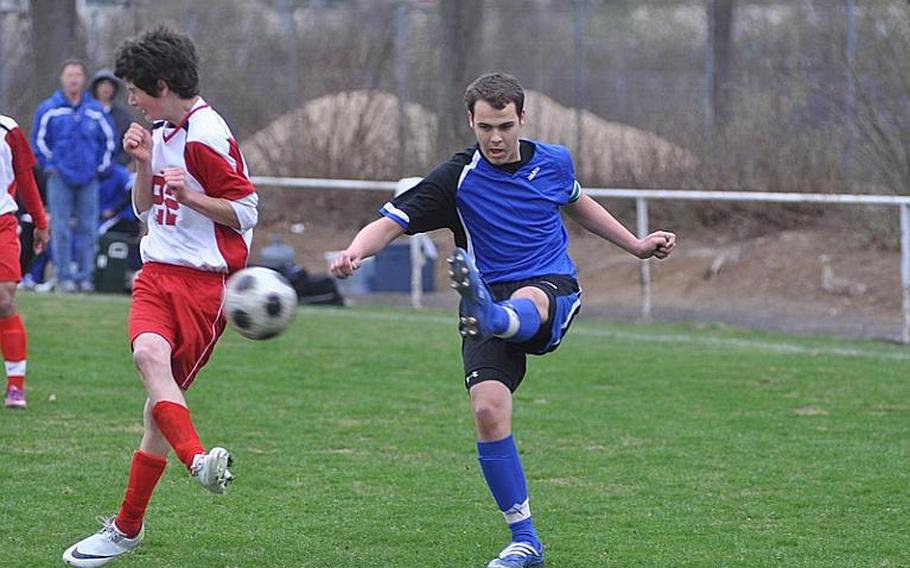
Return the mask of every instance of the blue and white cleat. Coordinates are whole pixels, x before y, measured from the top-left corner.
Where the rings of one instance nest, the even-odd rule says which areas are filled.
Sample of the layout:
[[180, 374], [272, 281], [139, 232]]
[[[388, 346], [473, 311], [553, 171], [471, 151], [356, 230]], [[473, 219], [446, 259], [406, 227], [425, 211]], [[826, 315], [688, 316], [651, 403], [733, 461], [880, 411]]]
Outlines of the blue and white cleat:
[[491, 561], [486, 568], [524, 568], [539, 567], [544, 565], [542, 545], [538, 544], [538, 549], [530, 543], [524, 542], [512, 542], [500, 553], [499, 557]]
[[472, 258], [464, 249], [456, 248], [452, 256], [447, 259], [450, 266], [449, 273], [451, 285], [461, 296], [459, 330], [462, 336], [483, 339], [493, 335], [494, 331], [491, 326], [496, 305], [488, 288], [481, 278]]

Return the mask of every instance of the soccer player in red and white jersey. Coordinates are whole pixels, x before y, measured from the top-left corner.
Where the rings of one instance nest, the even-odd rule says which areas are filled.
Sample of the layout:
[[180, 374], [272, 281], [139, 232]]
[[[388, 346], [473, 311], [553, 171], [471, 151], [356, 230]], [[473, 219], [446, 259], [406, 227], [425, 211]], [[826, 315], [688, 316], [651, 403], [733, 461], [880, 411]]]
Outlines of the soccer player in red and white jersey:
[[5, 362], [7, 381], [5, 404], [6, 408], [26, 408], [25, 385], [27, 332], [14, 304], [17, 285], [21, 280], [20, 247], [18, 228], [16, 196], [18, 192], [22, 202], [34, 221], [34, 251], [40, 254], [49, 242], [48, 219], [35, 180], [33, 171], [36, 161], [24, 134], [12, 118], [0, 114], [0, 186], [5, 190], [0, 193], [0, 348]]
[[151, 132], [134, 122], [123, 136], [124, 148], [137, 163], [137, 178], [132, 191], [134, 209], [149, 229], [140, 246], [144, 265], [133, 286], [129, 328], [133, 358], [147, 392], [142, 440], [132, 459], [126, 493], [117, 517], [106, 520], [101, 530], [68, 548], [62, 557], [70, 566], [99, 567], [138, 546], [143, 536], [143, 518], [149, 499], [165, 468], [167, 456], [171, 448], [198, 482], [214, 493], [223, 493], [232, 479], [228, 468], [232, 457], [223, 447], [205, 450], [193, 426], [184, 396], [210, 355], [226, 324], [222, 309], [226, 276], [246, 265], [256, 219], [258, 198], [239, 149], [225, 121], [198, 95], [198, 61], [191, 39], [161, 26], [123, 44], [117, 52], [115, 74], [126, 82], [130, 104], [142, 111], [154, 126]]

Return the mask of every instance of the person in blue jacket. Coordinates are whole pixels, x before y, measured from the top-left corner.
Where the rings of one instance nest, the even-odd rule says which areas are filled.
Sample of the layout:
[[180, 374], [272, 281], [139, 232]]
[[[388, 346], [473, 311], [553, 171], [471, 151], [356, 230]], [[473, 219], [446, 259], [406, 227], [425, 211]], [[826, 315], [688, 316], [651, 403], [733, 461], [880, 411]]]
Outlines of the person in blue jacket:
[[[97, 245], [97, 226], [99, 214], [99, 175], [110, 167], [115, 148], [114, 131], [110, 120], [105, 114], [100, 104], [84, 91], [86, 80], [85, 65], [80, 61], [71, 59], [64, 62], [61, 68], [60, 81], [61, 88], [40, 104], [35, 114], [32, 132], [32, 141], [38, 161], [45, 174], [48, 203], [51, 216], [52, 249], [60, 290], [64, 292], [93, 291], [92, 276]], [[76, 218], [74, 234], [75, 246], [71, 243], [70, 220]], [[77, 262], [75, 272], [71, 266], [73, 259]]]

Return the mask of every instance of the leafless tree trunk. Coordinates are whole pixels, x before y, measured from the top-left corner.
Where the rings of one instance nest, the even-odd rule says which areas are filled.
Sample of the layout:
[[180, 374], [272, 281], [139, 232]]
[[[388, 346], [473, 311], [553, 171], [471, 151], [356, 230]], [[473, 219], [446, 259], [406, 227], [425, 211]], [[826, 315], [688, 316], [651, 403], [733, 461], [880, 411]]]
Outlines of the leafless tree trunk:
[[58, 86], [59, 65], [66, 59], [73, 57], [84, 59], [86, 55], [85, 43], [79, 28], [79, 22], [76, 9], [76, 0], [32, 0], [31, 5], [32, 27], [32, 45], [34, 72], [34, 91], [33, 96], [35, 104], [44, 98]]
[[708, 6], [709, 32], [713, 35], [710, 39], [713, 52], [713, 62], [712, 103], [713, 123], [715, 127], [721, 128], [726, 125], [731, 116], [732, 99], [731, 86], [732, 79], [731, 75], [733, 56], [733, 23], [735, 0], [709, 0]]
[[438, 126], [436, 154], [442, 159], [461, 146], [469, 145], [471, 138], [465, 125], [466, 117], [463, 102], [463, 95], [465, 88], [477, 72], [475, 61], [480, 52], [481, 26], [483, 19], [481, 14], [482, 0], [441, 0], [439, 6], [441, 41], [442, 48], [439, 70], [437, 105]]

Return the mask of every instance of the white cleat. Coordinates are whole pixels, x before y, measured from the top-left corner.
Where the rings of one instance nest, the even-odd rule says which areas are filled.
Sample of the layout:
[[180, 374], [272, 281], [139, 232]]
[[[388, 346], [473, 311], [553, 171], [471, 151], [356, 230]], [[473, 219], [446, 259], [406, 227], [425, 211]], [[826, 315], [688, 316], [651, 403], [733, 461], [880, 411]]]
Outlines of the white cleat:
[[205, 454], [197, 454], [194, 458], [191, 473], [203, 487], [214, 493], [219, 494], [225, 493], [227, 487], [233, 480], [233, 476], [228, 468], [233, 462], [231, 455], [225, 448], [215, 447]]
[[103, 566], [137, 547], [141, 542], [144, 536], [144, 525], [135, 537], [129, 538], [116, 527], [113, 517], [109, 518], [98, 517], [98, 521], [102, 523], [102, 529], [96, 533], [78, 542], [66, 550], [63, 555], [63, 560], [67, 565], [79, 568], [93, 568]]

